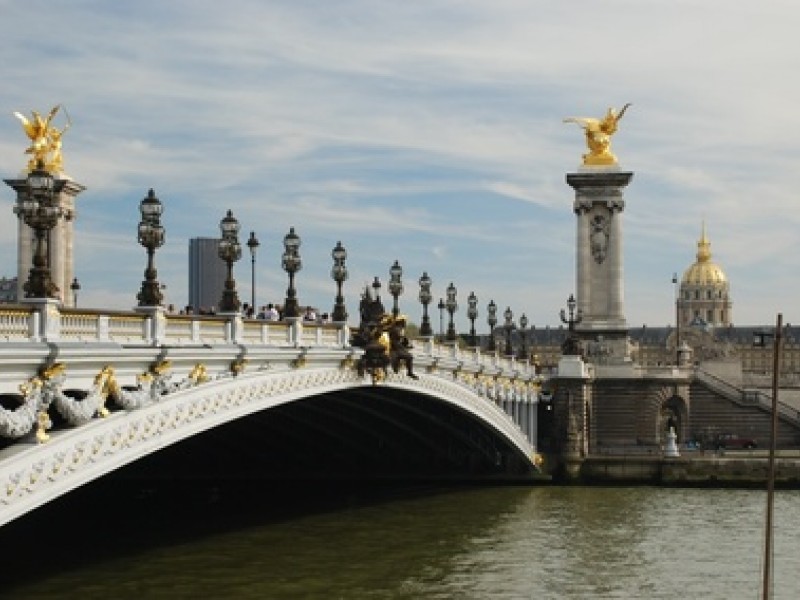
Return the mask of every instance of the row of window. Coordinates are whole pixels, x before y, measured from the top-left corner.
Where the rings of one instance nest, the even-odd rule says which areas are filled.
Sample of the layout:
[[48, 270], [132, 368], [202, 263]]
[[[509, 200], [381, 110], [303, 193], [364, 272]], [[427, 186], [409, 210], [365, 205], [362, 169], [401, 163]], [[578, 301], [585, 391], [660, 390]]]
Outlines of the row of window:
[[[707, 289], [705, 295], [706, 299], [722, 299], [727, 300], [727, 293], [723, 290], [717, 290]], [[701, 299], [701, 289], [695, 289], [693, 295], [691, 290], [685, 290], [683, 296], [684, 294], [684, 300], [692, 300], [692, 294], [695, 300]]]

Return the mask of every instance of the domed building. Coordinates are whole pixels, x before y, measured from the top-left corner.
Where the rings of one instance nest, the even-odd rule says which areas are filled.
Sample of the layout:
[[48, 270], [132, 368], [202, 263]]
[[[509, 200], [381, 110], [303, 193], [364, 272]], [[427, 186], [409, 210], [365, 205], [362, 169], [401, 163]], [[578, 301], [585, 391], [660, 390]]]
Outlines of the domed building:
[[720, 327], [732, 325], [732, 304], [729, 294], [729, 283], [723, 270], [711, 260], [710, 243], [706, 235], [705, 226], [703, 224], [701, 237], [698, 243], [697, 260], [684, 273], [680, 284], [678, 312], [681, 326], [697, 326]]

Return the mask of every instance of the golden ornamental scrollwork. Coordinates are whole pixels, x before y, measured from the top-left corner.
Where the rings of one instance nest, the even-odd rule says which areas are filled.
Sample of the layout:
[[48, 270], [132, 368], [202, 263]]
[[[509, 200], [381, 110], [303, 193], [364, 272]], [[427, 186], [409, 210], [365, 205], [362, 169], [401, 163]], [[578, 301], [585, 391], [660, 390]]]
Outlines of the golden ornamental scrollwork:
[[[189, 373], [187, 378], [196, 385], [208, 382], [210, 379], [207, 368], [204, 363], [197, 363]], [[231, 370], [234, 371], [232, 364]]]

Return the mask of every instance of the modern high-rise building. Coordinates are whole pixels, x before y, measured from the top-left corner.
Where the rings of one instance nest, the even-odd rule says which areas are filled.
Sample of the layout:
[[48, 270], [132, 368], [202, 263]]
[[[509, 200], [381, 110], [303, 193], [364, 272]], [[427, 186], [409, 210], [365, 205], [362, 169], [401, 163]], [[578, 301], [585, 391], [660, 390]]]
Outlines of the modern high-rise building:
[[219, 250], [220, 238], [191, 238], [189, 242], [189, 297], [188, 304], [196, 314], [214, 309], [215, 313], [221, 299], [226, 277], [226, 264], [219, 256]]

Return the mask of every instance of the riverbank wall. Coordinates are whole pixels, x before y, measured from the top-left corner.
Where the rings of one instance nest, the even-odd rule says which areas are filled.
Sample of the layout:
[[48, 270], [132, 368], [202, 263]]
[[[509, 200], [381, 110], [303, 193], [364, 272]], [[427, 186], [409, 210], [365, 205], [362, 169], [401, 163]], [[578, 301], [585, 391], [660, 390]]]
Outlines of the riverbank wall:
[[[569, 469], [560, 468], [553, 470], [554, 481], [593, 484], [635, 484], [724, 487], [761, 487], [766, 485], [768, 470], [768, 458], [764, 456], [738, 456], [726, 454], [680, 457], [630, 456], [590, 456], [581, 460], [579, 465], [572, 465]], [[800, 456], [775, 458], [775, 487], [800, 489]]]

